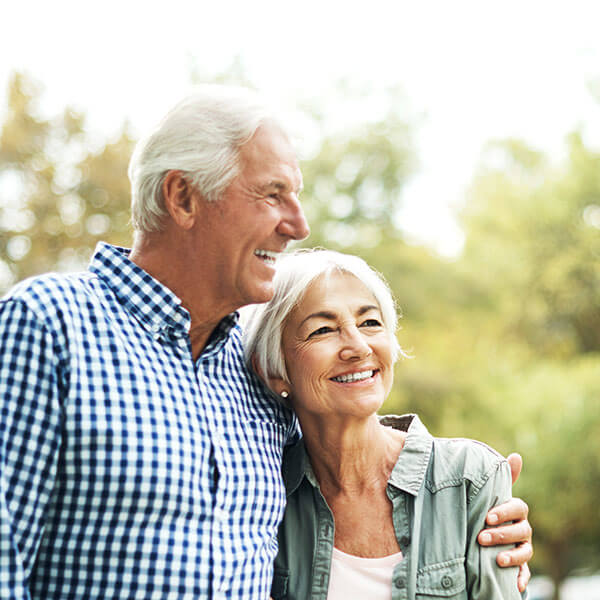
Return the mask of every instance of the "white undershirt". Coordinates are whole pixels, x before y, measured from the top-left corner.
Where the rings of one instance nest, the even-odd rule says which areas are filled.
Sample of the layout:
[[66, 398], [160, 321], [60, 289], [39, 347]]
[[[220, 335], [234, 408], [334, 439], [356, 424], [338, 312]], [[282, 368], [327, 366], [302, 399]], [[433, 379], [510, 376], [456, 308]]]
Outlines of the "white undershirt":
[[334, 547], [333, 552], [327, 600], [391, 600], [392, 594], [392, 579], [394, 568], [402, 559], [402, 552], [379, 558], [364, 558], [347, 554]]

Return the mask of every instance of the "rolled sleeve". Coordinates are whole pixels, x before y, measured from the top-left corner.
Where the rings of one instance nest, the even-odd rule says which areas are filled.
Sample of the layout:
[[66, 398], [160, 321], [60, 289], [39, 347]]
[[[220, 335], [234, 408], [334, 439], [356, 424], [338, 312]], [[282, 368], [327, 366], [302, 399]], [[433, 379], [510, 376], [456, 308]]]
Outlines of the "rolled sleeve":
[[53, 487], [58, 461], [61, 431], [61, 417], [57, 371], [58, 363], [52, 337], [43, 325], [21, 300], [5, 300], [0, 302], [0, 582], [0, 598], [29, 598], [28, 583], [44, 528], [44, 515]]
[[469, 499], [468, 532], [468, 540], [466, 560], [467, 584], [471, 600], [520, 600], [522, 597], [517, 587], [517, 567], [502, 568], [497, 565], [496, 557], [502, 551], [512, 546], [499, 546], [485, 547], [480, 545], [477, 540], [478, 533], [485, 527], [486, 515], [490, 508], [511, 499], [511, 477], [508, 463], [504, 460], [499, 460], [493, 468], [488, 473], [484, 483], [479, 487], [474, 486], [473, 492]]

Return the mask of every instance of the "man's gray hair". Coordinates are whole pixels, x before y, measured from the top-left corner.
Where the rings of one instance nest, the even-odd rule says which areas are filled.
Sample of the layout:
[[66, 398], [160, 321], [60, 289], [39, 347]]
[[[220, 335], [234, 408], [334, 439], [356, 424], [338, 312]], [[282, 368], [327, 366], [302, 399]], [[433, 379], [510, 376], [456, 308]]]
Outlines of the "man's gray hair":
[[289, 381], [282, 349], [282, 333], [288, 315], [301, 300], [311, 283], [321, 276], [339, 272], [351, 274], [364, 284], [373, 295], [381, 311], [384, 326], [390, 338], [393, 360], [404, 354], [396, 338], [397, 314], [394, 300], [386, 281], [362, 259], [358, 257], [327, 250], [317, 249], [313, 250], [301, 250], [285, 255], [278, 260], [273, 284], [275, 292], [273, 297], [268, 303], [255, 305], [244, 309], [242, 313], [244, 324], [244, 349], [246, 362], [251, 368], [253, 357], [259, 370], [264, 377], [271, 376]]
[[150, 134], [138, 142], [129, 163], [128, 173], [131, 184], [131, 199], [132, 221], [135, 230], [144, 232], [159, 231], [166, 212], [162, 188], [165, 177], [169, 171], [178, 170], [206, 201], [216, 201], [239, 172], [239, 148], [252, 137], [260, 125], [268, 121], [278, 122], [273, 113], [256, 93], [244, 88], [220, 85], [205, 85], [199, 87], [197, 92], [183, 100], [173, 108]]

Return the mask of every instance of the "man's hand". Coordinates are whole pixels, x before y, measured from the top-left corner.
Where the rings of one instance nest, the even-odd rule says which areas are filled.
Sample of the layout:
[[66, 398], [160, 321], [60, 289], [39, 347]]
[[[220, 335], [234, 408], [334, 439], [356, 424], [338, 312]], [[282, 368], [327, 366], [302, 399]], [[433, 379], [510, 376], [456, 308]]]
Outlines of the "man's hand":
[[[491, 509], [487, 514], [486, 523], [494, 528], [482, 530], [478, 537], [478, 542], [484, 546], [492, 546], [504, 544], [517, 544], [515, 548], [500, 553], [497, 558], [498, 565], [502, 567], [513, 566], [519, 566], [518, 587], [521, 592], [525, 589], [530, 578], [530, 572], [527, 562], [533, 556], [532, 537], [532, 528], [527, 520], [528, 512], [528, 505], [520, 499], [514, 498], [509, 501]], [[518, 478], [522, 467], [522, 458], [517, 454], [511, 454], [508, 459], [514, 484]]]

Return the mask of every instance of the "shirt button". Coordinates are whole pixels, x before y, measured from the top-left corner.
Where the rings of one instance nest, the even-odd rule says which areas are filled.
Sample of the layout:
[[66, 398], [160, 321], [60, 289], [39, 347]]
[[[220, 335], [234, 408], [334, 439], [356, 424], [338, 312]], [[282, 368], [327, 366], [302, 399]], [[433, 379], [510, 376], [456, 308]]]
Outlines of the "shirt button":
[[225, 521], [227, 518], [227, 513], [224, 509], [220, 508], [216, 508], [214, 514], [216, 520], [221, 521]]
[[410, 543], [410, 538], [406, 536], [402, 536], [399, 541], [400, 546], [403, 547], [407, 547]]
[[394, 584], [396, 588], [401, 589], [405, 587], [406, 585], [406, 581], [404, 577], [402, 576], [400, 576], [395, 579]]
[[446, 575], [442, 577], [441, 582], [442, 587], [445, 589], [451, 588], [453, 584], [453, 580], [451, 576]]

